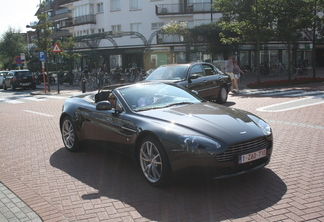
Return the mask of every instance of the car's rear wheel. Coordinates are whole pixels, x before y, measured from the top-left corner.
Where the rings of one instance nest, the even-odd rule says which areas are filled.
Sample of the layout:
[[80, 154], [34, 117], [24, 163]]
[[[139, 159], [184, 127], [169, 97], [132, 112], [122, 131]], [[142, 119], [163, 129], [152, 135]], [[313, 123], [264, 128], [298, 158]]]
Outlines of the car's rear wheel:
[[222, 104], [226, 102], [228, 97], [228, 93], [226, 87], [223, 85], [222, 85], [219, 91], [218, 96], [216, 102], [220, 104]]
[[171, 169], [167, 155], [161, 143], [156, 139], [150, 136], [144, 138], [141, 143], [138, 155], [139, 159], [140, 166], [143, 174], [145, 178], [151, 185], [156, 186], [164, 186], [168, 185], [171, 181], [172, 176], [171, 175]]
[[80, 149], [80, 145], [79, 140], [76, 133], [76, 129], [73, 123], [71, 118], [67, 116], [67, 118], [66, 116], [62, 122], [61, 127], [62, 140], [67, 150], [72, 151], [77, 151]]

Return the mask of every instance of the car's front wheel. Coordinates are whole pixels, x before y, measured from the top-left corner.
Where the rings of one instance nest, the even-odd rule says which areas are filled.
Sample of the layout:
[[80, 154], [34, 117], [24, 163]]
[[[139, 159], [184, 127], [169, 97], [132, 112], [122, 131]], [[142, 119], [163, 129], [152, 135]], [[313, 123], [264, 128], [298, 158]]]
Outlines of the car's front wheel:
[[228, 97], [228, 93], [226, 87], [223, 85], [222, 85], [219, 91], [219, 92], [216, 102], [220, 104], [222, 104], [226, 102]]
[[76, 129], [73, 123], [71, 118], [67, 116], [67, 117], [64, 118], [61, 125], [61, 129], [62, 139], [65, 146], [67, 150], [72, 151], [77, 151], [80, 149], [80, 145], [79, 140], [76, 133]]
[[141, 143], [138, 155], [139, 155], [139, 161], [142, 172], [144, 176], [149, 183], [154, 186], [164, 186], [168, 185], [171, 181], [172, 176], [171, 175], [171, 168], [169, 162], [168, 157], [162, 145], [158, 140], [150, 136], [143, 139]]

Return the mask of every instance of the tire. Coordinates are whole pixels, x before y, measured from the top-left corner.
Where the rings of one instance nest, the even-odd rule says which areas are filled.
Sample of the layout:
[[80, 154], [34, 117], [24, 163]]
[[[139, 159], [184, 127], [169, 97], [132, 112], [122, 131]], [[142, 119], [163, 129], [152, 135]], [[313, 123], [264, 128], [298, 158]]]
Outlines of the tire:
[[7, 87], [5, 83], [3, 83], [3, 89], [6, 90], [7, 90]]
[[292, 76], [296, 76], [298, 73], [298, 69], [294, 67], [292, 67], [291, 70], [291, 74]]
[[171, 169], [168, 158], [167, 154], [162, 145], [158, 140], [151, 136], [147, 136], [149, 137], [144, 138], [141, 143], [139, 148], [138, 155], [138, 159], [141, 170], [147, 182], [153, 186], [162, 187], [169, 185], [171, 181], [172, 176]]
[[61, 129], [62, 139], [66, 149], [69, 151], [73, 152], [78, 151], [81, 149], [79, 140], [76, 133], [76, 129], [73, 123], [71, 118], [68, 116], [64, 118], [61, 125]]
[[50, 77], [50, 83], [55, 83], [56, 81], [54, 77]]
[[226, 88], [223, 84], [220, 89], [217, 97], [216, 102], [220, 104], [224, 104], [227, 100], [228, 96], [228, 93]]

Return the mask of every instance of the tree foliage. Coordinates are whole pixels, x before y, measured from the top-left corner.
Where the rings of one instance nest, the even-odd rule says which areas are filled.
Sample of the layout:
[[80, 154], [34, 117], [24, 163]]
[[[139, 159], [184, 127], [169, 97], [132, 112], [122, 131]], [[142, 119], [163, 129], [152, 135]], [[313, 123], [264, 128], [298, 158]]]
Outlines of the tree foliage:
[[10, 27], [9, 28], [3, 35], [0, 42], [0, 52], [1, 60], [3, 64], [2, 68], [7, 69], [14, 69], [15, 65], [14, 59], [16, 56], [20, 56], [21, 53], [26, 53], [26, 41], [23, 34], [21, 34], [19, 30], [14, 29]]

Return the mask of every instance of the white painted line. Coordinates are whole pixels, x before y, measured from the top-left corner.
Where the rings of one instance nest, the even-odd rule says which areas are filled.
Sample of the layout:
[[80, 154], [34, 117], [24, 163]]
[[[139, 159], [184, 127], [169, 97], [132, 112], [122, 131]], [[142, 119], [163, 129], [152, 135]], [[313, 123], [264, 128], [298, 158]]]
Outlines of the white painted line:
[[308, 96], [322, 94], [324, 94], [324, 92], [322, 91], [315, 91], [311, 92], [307, 92], [292, 94], [284, 95], [282, 96], [289, 97], [295, 97]]
[[18, 100], [4, 99], [3, 102], [14, 104], [16, 104], [23, 103], [23, 102]]
[[43, 113], [33, 111], [29, 110], [23, 110], [23, 111], [35, 114], [49, 117], [53, 117], [53, 115], [51, 115]]
[[41, 98], [27, 97], [25, 97], [21, 99], [24, 99], [32, 101], [44, 101], [47, 99]]
[[320, 95], [318, 96], [308, 97], [296, 100], [275, 104], [268, 106], [255, 109], [258, 111], [267, 112], [279, 112], [291, 110], [320, 104], [324, 103], [323, 96], [324, 98], [324, 95]]
[[289, 91], [281, 91], [269, 93], [261, 94], [259, 95], [266, 96], [272, 96], [281, 95], [295, 93], [299, 93], [304, 92], [306, 91], [298, 90], [291, 90]]

